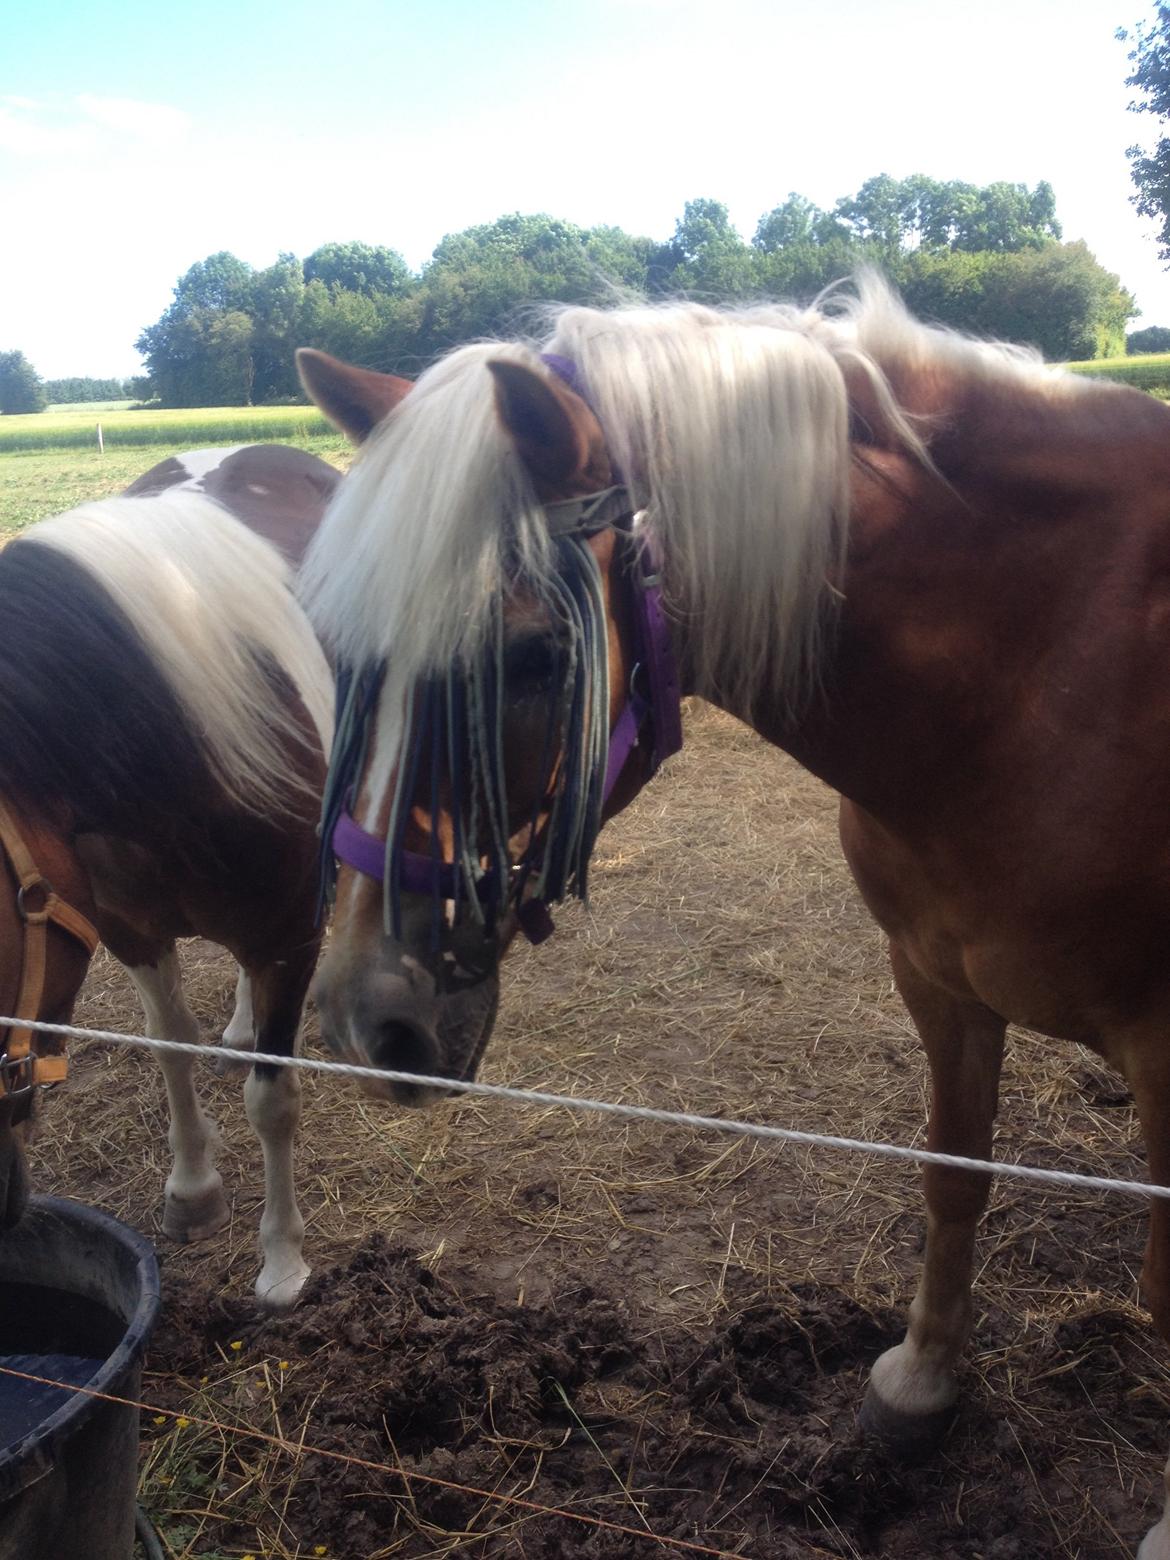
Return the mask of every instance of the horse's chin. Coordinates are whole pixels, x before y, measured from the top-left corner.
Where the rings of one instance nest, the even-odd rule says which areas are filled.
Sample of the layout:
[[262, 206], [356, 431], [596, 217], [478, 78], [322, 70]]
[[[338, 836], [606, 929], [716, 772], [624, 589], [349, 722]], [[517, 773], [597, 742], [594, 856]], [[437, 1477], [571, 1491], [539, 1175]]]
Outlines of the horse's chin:
[[[494, 1028], [498, 1005], [498, 978], [494, 973], [477, 990], [475, 1000], [469, 1002], [467, 992], [440, 1005], [437, 1032], [420, 1040], [416, 1029], [413, 1045], [394, 1047], [398, 1054], [390, 1061], [384, 1044], [378, 1044], [376, 1057], [354, 1058], [364, 1065], [381, 1066], [459, 1081], [474, 1081]], [[401, 1079], [361, 1079], [361, 1086], [366, 1096], [411, 1109], [426, 1109], [462, 1091], [429, 1084], [415, 1083]], [[415, 1066], [406, 1061], [404, 1052], [412, 1053], [418, 1059]], [[406, 1026], [394, 1025], [396, 1029], [405, 1030]]]

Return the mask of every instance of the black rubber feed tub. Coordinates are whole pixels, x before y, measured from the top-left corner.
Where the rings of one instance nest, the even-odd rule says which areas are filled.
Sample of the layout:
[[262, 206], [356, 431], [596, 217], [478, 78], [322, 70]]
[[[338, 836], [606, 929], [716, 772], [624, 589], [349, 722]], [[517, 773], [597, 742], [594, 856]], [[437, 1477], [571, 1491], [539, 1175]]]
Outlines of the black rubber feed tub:
[[[154, 1250], [145, 1238], [107, 1215], [80, 1203], [34, 1196], [23, 1221], [0, 1238], [0, 1365], [127, 1398], [139, 1397], [144, 1346], [154, 1326], [159, 1306], [159, 1275]], [[129, 1560], [133, 1556], [139, 1413], [133, 1408], [0, 1375], [0, 1560]]]

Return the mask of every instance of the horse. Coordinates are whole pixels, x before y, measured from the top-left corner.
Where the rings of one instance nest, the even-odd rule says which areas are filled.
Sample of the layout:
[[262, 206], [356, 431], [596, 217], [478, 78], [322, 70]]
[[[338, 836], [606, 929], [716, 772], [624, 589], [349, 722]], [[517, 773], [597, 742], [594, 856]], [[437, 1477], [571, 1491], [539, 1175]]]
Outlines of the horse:
[[[91, 503], [33, 526], [0, 551], [0, 861], [11, 884], [0, 898], [0, 1010], [19, 1019], [67, 1022], [98, 939], [125, 966], [143, 1004], [149, 1035], [187, 1042], [199, 1040], [199, 1025], [183, 999], [175, 939], [196, 934], [228, 947], [240, 965], [236, 1009], [224, 1040], [268, 1054], [292, 1054], [320, 942], [316, 825], [332, 722], [332, 673], [292, 590], [292, 572], [340, 476], [322, 461], [290, 448], [255, 446], [170, 458], [139, 479], [125, 495]], [[300, 1109], [300, 1079], [293, 1069], [256, 1065], [244, 1085], [246, 1111], [264, 1149], [265, 1190], [256, 1296], [269, 1309], [292, 1305], [307, 1276], [291, 1152]], [[174, 1163], [166, 1183], [163, 1231], [178, 1241], [200, 1240], [225, 1224], [230, 1213], [213, 1154], [213, 1131], [193, 1087], [193, 1056], [162, 1052]], [[18, 1025], [9, 1030], [0, 1062], [0, 1227], [16, 1222], [28, 1194], [22, 1142], [39, 1088], [61, 1081], [65, 1060], [59, 1045]]]
[[[491, 1034], [502, 956], [519, 929], [546, 936], [552, 902], [585, 891], [596, 830], [634, 797], [678, 740], [677, 693], [699, 694], [739, 717], [839, 792], [843, 851], [862, 895], [888, 938], [894, 979], [924, 1045], [931, 1081], [929, 1148], [988, 1159], [1007, 1023], [1090, 1047], [1125, 1075], [1136, 1103], [1154, 1183], [1170, 1183], [1170, 407], [1138, 392], [1050, 368], [1026, 350], [972, 340], [914, 320], [878, 277], [812, 305], [716, 310], [695, 304], [559, 311], [548, 341], [468, 345], [437, 362], [406, 395], [388, 386], [368, 407], [369, 435], [306, 557], [303, 599], [341, 669], [341, 708], [325, 811], [337, 855], [334, 933], [316, 985], [325, 1038], [339, 1055], [416, 1075], [470, 1077]], [[868, 1432], [904, 1450], [934, 1445], [954, 1412], [957, 1364], [973, 1327], [972, 1260], [990, 1175], [933, 1164], [924, 1169], [927, 1247], [905, 1338], [875, 1361], [861, 1417]], [[1142, 1289], [1157, 1330], [1170, 1339], [1170, 1204], [1152, 1198]], [[323, 409], [362, 404], [366, 381], [313, 360], [303, 378]], [[1140, 1560], [1170, 1558], [1170, 1512], [1141, 1541]], [[422, 1104], [436, 1088], [388, 1082], [383, 1091]]]

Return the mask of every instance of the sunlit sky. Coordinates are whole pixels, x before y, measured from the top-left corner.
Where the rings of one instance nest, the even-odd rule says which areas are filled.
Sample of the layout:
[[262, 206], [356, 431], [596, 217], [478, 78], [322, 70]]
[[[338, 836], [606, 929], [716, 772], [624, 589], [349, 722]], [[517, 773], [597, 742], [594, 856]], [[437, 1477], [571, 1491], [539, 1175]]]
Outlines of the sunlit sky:
[[60, 0], [49, 8], [6, 0], [0, 37], [0, 349], [20, 348], [43, 376], [132, 374], [141, 367], [132, 342], [167, 306], [176, 280], [194, 261], [226, 248], [260, 268], [287, 250], [305, 256], [323, 242], [354, 239], [394, 247], [417, 269], [443, 235], [518, 209], [668, 238], [688, 198], [723, 200], [743, 236], [792, 190], [828, 207], [874, 174], [1053, 184], [1066, 238], [1081, 238], [1136, 296], [1144, 324], [1170, 324], [1170, 276], [1158, 260], [1151, 225], [1136, 216], [1125, 147], [1147, 132], [1127, 107], [1125, 46], [1113, 34], [1147, 14], [1147, 0], [647, 0], [351, 0], [335, 8], [313, 0], [206, 0], [178, 7], [152, 0]]

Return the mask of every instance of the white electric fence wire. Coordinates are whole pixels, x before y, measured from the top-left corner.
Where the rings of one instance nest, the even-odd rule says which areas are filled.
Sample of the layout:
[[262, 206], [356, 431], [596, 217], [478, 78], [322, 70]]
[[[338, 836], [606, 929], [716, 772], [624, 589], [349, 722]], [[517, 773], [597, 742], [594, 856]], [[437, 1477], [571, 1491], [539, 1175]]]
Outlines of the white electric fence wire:
[[56, 1035], [121, 1044], [159, 1052], [167, 1051], [253, 1065], [261, 1064], [386, 1083], [395, 1082], [449, 1092], [511, 1100], [522, 1104], [546, 1105], [704, 1131], [716, 1131], [744, 1137], [869, 1154], [885, 1158], [989, 1173], [1038, 1183], [1170, 1200], [1170, 1186], [1102, 1177], [1000, 1161], [990, 1161], [902, 1146], [690, 1113], [346, 1063], [308, 1057], [267, 1055], [218, 1045], [212, 1046], [0, 1016], [0, 1027], [18, 1026]]

